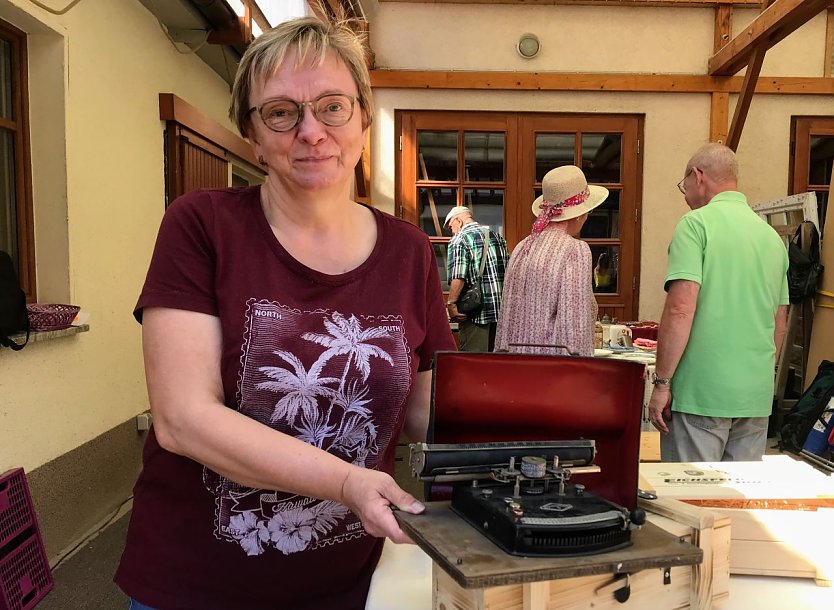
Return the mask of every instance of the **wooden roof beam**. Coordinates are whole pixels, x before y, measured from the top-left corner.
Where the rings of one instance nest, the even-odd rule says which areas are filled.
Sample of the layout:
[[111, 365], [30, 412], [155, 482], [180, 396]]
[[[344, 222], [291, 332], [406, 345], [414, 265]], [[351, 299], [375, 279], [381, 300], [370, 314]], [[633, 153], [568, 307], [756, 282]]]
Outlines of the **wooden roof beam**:
[[[744, 79], [740, 76], [726, 77], [716, 77], [701, 75], [595, 73], [527, 72], [477, 71], [432, 71], [375, 69], [370, 71], [372, 88], [406, 89], [547, 91], [639, 92], [644, 93], [709, 93], [716, 92], [737, 93], [741, 91]], [[834, 78], [816, 77], [768, 77], [760, 78], [756, 85], [756, 93], [777, 94], [834, 95]]]
[[732, 121], [727, 138], [726, 145], [735, 152], [737, 150], [743, 128], [745, 123], [757, 82], [767, 49], [764, 45], [754, 49], [752, 57], [744, 77], [743, 85], [738, 97]]
[[749, 63], [756, 49], [763, 47], [765, 51], [783, 39], [832, 4], [832, 0], [777, 0], [769, 6], [743, 31], [710, 58], [708, 64], [710, 75], [733, 75]]

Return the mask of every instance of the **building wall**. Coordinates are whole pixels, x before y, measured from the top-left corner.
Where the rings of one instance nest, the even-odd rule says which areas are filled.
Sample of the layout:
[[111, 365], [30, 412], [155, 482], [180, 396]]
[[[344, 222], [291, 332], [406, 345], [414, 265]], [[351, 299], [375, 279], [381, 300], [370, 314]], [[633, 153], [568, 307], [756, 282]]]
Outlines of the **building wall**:
[[[402, 4], [384, 2], [371, 16], [371, 41], [377, 69], [560, 72], [706, 74], [708, 58], [712, 55], [714, 14], [712, 9], [625, 7]], [[393, 212], [396, 187], [394, 175], [395, 146], [394, 111], [400, 109], [610, 113], [645, 114], [645, 141], [643, 146], [642, 239], [639, 313], [642, 319], [659, 319], [664, 297], [662, 286], [666, 263], [666, 248], [676, 220], [688, 210], [676, 187], [691, 153], [710, 138], [710, 98], [709, 94], [509, 91], [375, 89], [377, 112], [372, 135], [373, 174], [372, 195], [375, 206]], [[828, 96], [757, 95], [753, 101], [738, 151], [741, 173], [740, 187], [753, 203], [787, 195], [790, 115], [834, 113], [834, 104]], [[819, 15], [768, 52], [761, 76], [823, 76], [825, 40], [825, 15]], [[538, 35], [542, 46], [538, 57], [524, 61], [514, 50], [519, 36], [527, 31]], [[734, 11], [733, 28], [737, 34], [758, 14], [754, 10]], [[730, 96], [731, 117], [736, 96]]]
[[[52, 557], [128, 497], [138, 469], [140, 436], [126, 432], [125, 424], [148, 407], [141, 354], [140, 327], [130, 315], [141, 288], [164, 207], [163, 123], [159, 120], [158, 93], [170, 91], [199, 108], [206, 115], [232, 129], [225, 116], [229, 98], [228, 85], [195, 55], [179, 53], [164, 35], [155, 18], [136, 0], [83, 1], [63, 16], [50, 15], [26, 0], [0, 0], [0, 18], [29, 33], [32, 158], [39, 299], [43, 302], [72, 302], [90, 314], [91, 331], [71, 337], [31, 344], [20, 352], [0, 349], [0, 472], [19, 465], [34, 473], [35, 502], [47, 520], [45, 537]], [[85, 509], [59, 519], [52, 500], [66, 503], [68, 497]], [[91, 482], [98, 468], [115, 474]], [[125, 452], [131, 456], [131, 466], [123, 466]]]

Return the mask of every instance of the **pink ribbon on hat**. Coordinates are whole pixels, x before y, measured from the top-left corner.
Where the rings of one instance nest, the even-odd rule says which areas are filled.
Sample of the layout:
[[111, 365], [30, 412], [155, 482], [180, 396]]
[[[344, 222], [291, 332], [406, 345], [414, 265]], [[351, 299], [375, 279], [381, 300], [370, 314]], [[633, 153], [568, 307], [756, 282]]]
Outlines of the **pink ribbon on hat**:
[[571, 207], [584, 203], [590, 196], [590, 190], [586, 187], [584, 191], [563, 201], [554, 204], [546, 200], [542, 201], [539, 214], [532, 227], [532, 235], [535, 236], [541, 233], [551, 220], [555, 217], [561, 216], [564, 208]]

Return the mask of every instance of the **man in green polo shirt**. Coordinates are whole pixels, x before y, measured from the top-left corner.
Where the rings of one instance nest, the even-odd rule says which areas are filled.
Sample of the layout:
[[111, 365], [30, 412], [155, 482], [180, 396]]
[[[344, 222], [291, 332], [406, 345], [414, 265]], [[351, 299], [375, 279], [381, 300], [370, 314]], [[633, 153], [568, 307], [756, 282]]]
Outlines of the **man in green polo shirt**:
[[657, 361], [649, 413], [653, 424], [661, 433], [661, 460], [668, 462], [695, 461], [743, 461], [760, 460], [765, 448], [774, 387], [774, 366], [786, 332], [788, 296], [786, 247], [775, 231], [751, 210], [744, 195], [737, 191], [737, 164], [734, 152], [722, 144], [709, 144], [699, 149], [687, 163], [685, 175], [678, 186], [691, 210], [679, 220], [670, 243], [665, 287], [667, 295], [659, 329]]

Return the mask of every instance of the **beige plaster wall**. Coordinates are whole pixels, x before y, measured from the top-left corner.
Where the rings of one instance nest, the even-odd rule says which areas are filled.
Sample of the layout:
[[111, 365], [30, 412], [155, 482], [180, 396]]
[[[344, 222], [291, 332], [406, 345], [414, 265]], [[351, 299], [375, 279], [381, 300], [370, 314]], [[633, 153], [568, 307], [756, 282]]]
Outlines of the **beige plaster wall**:
[[[441, 70], [506, 70], [529, 71], [672, 73], [704, 74], [713, 43], [713, 9], [664, 9], [645, 7], [488, 6], [381, 3], [371, 18], [371, 40], [378, 68]], [[394, 117], [395, 109], [452, 110], [484, 110], [534, 112], [631, 113], [644, 115], [641, 272], [639, 312], [643, 319], [659, 319], [664, 297], [662, 286], [666, 263], [666, 249], [676, 221], [688, 210], [675, 186], [691, 153], [709, 139], [710, 95], [704, 94], [472, 91], [375, 89], [377, 116], [372, 133], [372, 196], [375, 205], [393, 212], [395, 192], [394, 161], [398, 153], [395, 148]], [[742, 171], [740, 188], [755, 202], [783, 196], [787, 193], [790, 115], [834, 114], [834, 102], [828, 96], [791, 96], [759, 95], [754, 98], [738, 152]], [[822, 14], [775, 47], [768, 55], [762, 74], [801, 76], [822, 76], [825, 18]], [[532, 60], [522, 60], [515, 51], [515, 41], [524, 32], [535, 32], [542, 41], [542, 52]], [[740, 31], [756, 14], [752, 11], [737, 11], [733, 30]], [[731, 99], [730, 117], [735, 106], [735, 95]]]
[[[458, 5], [381, 3], [371, 22], [371, 42], [376, 54], [376, 66], [382, 68], [448, 70], [515, 70], [524, 71], [686, 73], [704, 72], [707, 56], [697, 50], [712, 45], [713, 11], [706, 9], [679, 10], [629, 7]], [[541, 42], [541, 52], [531, 60], [522, 59], [515, 50], [521, 33], [535, 33]]]
[[[74, 337], [32, 344], [19, 353], [0, 349], [0, 472], [14, 465], [32, 469], [100, 435], [147, 408], [140, 343], [140, 329], [131, 314], [145, 274], [163, 208], [163, 126], [158, 117], [158, 92], [173, 92], [227, 127], [228, 85], [194, 55], [182, 55], [168, 42], [155, 19], [137, 0], [84, 1], [61, 17], [50, 15], [25, 0], [0, 0], [0, 16], [40, 39], [48, 54], [31, 56], [33, 147], [33, 184], [41, 301], [65, 298], [91, 314], [91, 331]], [[68, 267], [54, 268], [63, 257]], [[62, 71], [57, 78], [54, 67], [56, 60]], [[63, 255], [48, 255], [57, 248]]]

